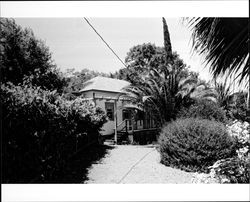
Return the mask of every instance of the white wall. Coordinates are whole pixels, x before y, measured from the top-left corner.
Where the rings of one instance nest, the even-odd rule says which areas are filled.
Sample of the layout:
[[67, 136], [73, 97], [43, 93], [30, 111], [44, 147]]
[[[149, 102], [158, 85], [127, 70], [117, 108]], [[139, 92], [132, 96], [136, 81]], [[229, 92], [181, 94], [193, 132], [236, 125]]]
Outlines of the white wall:
[[[96, 91], [88, 91], [83, 93], [83, 96], [87, 98], [91, 98], [93, 97], [93, 93], [95, 93], [95, 100], [96, 106], [98, 106], [102, 108], [105, 112], [105, 102], [109, 102], [113, 103], [116, 101], [112, 100], [113, 99], [118, 98], [119, 94], [119, 93], [110, 92]], [[101, 134], [104, 135], [108, 135], [114, 133], [115, 123], [113, 120], [110, 120], [106, 123], [105, 123], [102, 129]], [[121, 107], [122, 107], [124, 102], [120, 100], [118, 101], [117, 102], [117, 124], [121, 123], [122, 121], [122, 111]], [[107, 99], [107, 98], [111, 98], [111, 99]], [[104, 98], [101, 98], [102, 97]]]

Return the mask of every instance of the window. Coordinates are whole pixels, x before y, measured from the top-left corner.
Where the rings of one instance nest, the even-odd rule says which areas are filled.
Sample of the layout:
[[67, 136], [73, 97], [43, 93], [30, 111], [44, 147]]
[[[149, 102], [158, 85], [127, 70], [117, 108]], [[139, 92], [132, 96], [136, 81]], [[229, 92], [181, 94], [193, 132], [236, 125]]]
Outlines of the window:
[[108, 102], [105, 103], [106, 114], [109, 119], [110, 120], [114, 120], [114, 103]]
[[122, 113], [122, 120], [129, 119], [131, 119], [131, 112], [130, 114], [129, 110], [123, 110]]

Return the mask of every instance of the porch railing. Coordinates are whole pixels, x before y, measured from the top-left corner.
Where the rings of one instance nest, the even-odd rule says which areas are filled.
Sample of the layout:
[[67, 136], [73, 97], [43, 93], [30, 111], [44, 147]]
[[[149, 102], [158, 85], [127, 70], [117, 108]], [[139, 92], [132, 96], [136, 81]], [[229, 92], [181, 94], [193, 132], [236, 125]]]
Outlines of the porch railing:
[[[117, 131], [120, 132], [128, 132], [128, 131], [148, 129], [157, 128], [155, 124], [152, 119], [148, 119], [140, 120], [133, 121], [132, 119], [125, 119], [117, 125]], [[140, 123], [138, 126], [138, 122], [140, 122]], [[140, 125], [140, 128], [139, 126]]]
[[128, 129], [128, 125], [129, 119], [124, 119], [122, 122], [117, 125], [117, 131], [124, 131], [124, 129], [127, 133]]

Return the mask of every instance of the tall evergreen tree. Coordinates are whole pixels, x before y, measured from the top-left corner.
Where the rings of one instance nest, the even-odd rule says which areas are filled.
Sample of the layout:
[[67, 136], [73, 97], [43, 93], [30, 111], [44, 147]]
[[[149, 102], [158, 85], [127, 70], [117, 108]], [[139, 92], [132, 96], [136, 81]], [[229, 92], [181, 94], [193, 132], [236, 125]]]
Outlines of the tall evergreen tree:
[[164, 48], [167, 55], [169, 58], [172, 54], [172, 47], [171, 43], [170, 36], [167, 24], [165, 18], [163, 17], [162, 19], [163, 23], [163, 27], [164, 43]]

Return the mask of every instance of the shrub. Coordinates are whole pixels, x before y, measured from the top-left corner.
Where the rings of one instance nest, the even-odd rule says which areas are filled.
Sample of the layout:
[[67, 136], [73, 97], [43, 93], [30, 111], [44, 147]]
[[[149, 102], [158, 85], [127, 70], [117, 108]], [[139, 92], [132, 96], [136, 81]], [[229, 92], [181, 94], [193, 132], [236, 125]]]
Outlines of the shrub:
[[197, 102], [193, 105], [188, 108], [184, 108], [181, 110], [180, 111], [177, 116], [179, 118], [191, 118], [189, 117], [206, 119], [217, 121], [224, 123], [227, 123], [227, 119], [225, 111], [221, 108], [215, 103], [211, 101], [207, 101], [203, 100], [204, 101], [199, 101]]
[[209, 167], [210, 171], [209, 175], [205, 174], [198, 174], [196, 173], [192, 183], [250, 183], [250, 155], [249, 150], [250, 146], [249, 123], [245, 122], [241, 122], [236, 120], [231, 123], [227, 125], [227, 129], [230, 136], [234, 137], [236, 139], [237, 151], [236, 150], [237, 155], [229, 158], [223, 159], [216, 161], [213, 165]]
[[249, 135], [250, 128], [250, 124], [247, 122], [241, 122], [237, 120], [236, 120], [231, 123], [227, 125], [227, 129], [229, 133], [229, 135], [236, 138], [239, 149], [241, 147], [247, 146], [250, 146], [250, 133]]
[[163, 128], [160, 135], [159, 142], [160, 146], [161, 162], [168, 166], [172, 166], [180, 168], [189, 171], [202, 171], [206, 172], [208, 171], [207, 167], [212, 165], [215, 162], [220, 159], [226, 158], [234, 154], [235, 154], [235, 140], [227, 134], [226, 127], [221, 123], [217, 122], [203, 119], [203, 120], [192, 118], [188, 119], [179, 119], [174, 122], [170, 123]]
[[250, 119], [247, 107], [247, 97], [248, 93], [243, 91], [239, 92], [236, 92], [234, 95], [234, 102], [232, 106], [231, 106], [229, 110], [230, 110], [233, 118], [236, 119], [243, 121], [247, 121], [250, 122]]
[[210, 167], [210, 172], [218, 182], [223, 183], [249, 183], [250, 181], [250, 154], [248, 153], [249, 154], [242, 157], [235, 156], [231, 158], [224, 159], [217, 161], [214, 165]]
[[250, 150], [249, 152], [250, 144], [250, 136], [249, 131], [250, 127], [249, 123], [245, 122], [241, 122], [236, 120], [231, 123], [232, 124], [227, 125], [227, 129], [229, 133], [229, 135], [236, 138], [237, 148], [238, 148], [236, 152], [238, 156], [234, 156], [230, 158], [224, 159], [217, 161], [214, 165], [210, 167], [210, 173], [214, 173], [213, 174], [218, 181], [222, 183], [249, 183], [250, 181]]
[[72, 101], [68, 101], [57, 95], [55, 91], [51, 92], [35, 87], [9, 85], [1, 85], [1, 100], [3, 112], [2, 124], [3, 124], [2, 148], [3, 168], [3, 180], [5, 183], [16, 182], [27, 182], [39, 180], [49, 182], [60, 178], [60, 173], [63, 169], [69, 157], [75, 152], [77, 148], [85, 145], [91, 141], [97, 141], [99, 131], [106, 120], [105, 113], [99, 108], [94, 107], [91, 103], [87, 102], [79, 98]]

